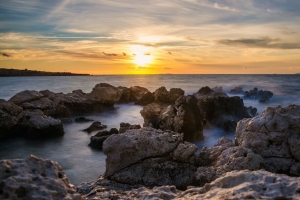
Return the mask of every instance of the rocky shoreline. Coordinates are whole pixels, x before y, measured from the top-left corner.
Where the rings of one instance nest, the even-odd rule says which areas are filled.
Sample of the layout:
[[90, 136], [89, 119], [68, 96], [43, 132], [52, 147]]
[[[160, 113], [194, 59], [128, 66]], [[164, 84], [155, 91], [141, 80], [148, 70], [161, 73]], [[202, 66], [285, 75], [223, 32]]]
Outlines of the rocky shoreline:
[[[184, 91], [179, 88], [173, 88], [169, 91], [163, 86], [151, 93], [147, 88], [136, 86], [128, 88], [124, 87], [115, 87], [105, 83], [96, 85], [90, 93], [83, 93], [80, 89], [67, 94], [48, 91], [24, 91], [17, 94], [7, 101], [0, 100], [0, 140], [15, 137], [22, 137], [30, 139], [46, 139], [50, 137], [58, 137], [64, 134], [61, 117], [70, 117], [76, 114], [100, 111], [113, 108], [114, 104], [131, 102], [144, 106], [141, 112], [144, 122], [143, 127], [122, 122], [119, 130], [114, 128], [109, 131], [101, 131], [92, 136], [90, 146], [94, 148], [102, 149], [106, 157], [106, 172], [96, 180], [88, 183], [83, 183], [76, 187], [71, 184], [59, 164], [52, 161], [31, 156], [26, 159], [0, 160], [0, 199], [188, 199], [300, 199], [300, 106], [292, 105], [285, 108], [277, 107], [269, 107], [259, 115], [254, 107], [245, 107], [242, 98], [237, 96], [230, 97], [220, 88], [203, 87], [193, 95], [184, 96]], [[192, 142], [203, 138], [203, 128], [213, 126], [228, 131], [235, 131], [235, 138], [234, 142], [224, 136], [211, 148], [204, 147], [197, 155], [198, 147]], [[269, 91], [260, 92], [254, 89], [249, 92], [244, 92], [244, 98], [249, 98], [249, 94], [256, 95], [253, 99], [263, 103], [267, 103], [274, 94]], [[106, 129], [102, 122], [93, 122], [91, 127], [97, 127], [92, 131]], [[89, 121], [89, 119], [78, 118], [76, 122]], [[236, 88], [230, 92], [241, 92], [242, 88]]]

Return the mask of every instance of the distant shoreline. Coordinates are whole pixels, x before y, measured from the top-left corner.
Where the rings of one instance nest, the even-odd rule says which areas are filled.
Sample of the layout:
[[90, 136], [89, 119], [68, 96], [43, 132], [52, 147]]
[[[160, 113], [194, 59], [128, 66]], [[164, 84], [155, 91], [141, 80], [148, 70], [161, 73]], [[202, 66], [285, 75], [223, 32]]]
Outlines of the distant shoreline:
[[68, 72], [49, 72], [41, 71], [31, 70], [23, 69], [25, 70], [12, 69], [8, 69], [0, 68], [0, 77], [4, 77], [21, 76], [90, 76], [90, 74], [79, 74]]

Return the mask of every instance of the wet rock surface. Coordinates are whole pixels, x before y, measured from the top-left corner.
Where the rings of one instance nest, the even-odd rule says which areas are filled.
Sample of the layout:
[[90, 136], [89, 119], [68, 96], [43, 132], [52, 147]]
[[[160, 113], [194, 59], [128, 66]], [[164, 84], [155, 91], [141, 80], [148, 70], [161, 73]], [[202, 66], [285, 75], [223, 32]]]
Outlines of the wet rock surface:
[[70, 183], [65, 173], [59, 165], [58, 163], [50, 160], [38, 158], [32, 155], [26, 159], [0, 160], [0, 199], [50, 199], [48, 200], [57, 199], [71, 199], [78, 200], [82, 199], [81, 195], [76, 192], [76, 188]]
[[107, 129], [107, 126], [98, 121], [94, 122], [87, 128], [81, 131], [83, 131], [89, 133], [96, 131], [105, 129], [106, 127]]
[[[299, 157], [300, 147], [299, 149], [300, 139], [300, 106], [290, 105], [289, 107], [283, 108], [279, 106], [274, 108], [270, 107], [258, 115], [256, 117], [242, 120], [238, 123], [235, 136], [235, 141], [237, 145], [247, 148], [260, 155], [267, 160], [266, 165], [266, 169], [273, 172], [277, 172], [290, 174], [291, 169], [293, 174], [295, 174], [294, 170], [300, 161]], [[296, 175], [300, 176], [300, 170]], [[283, 163], [285, 164], [278, 164]]]
[[249, 118], [251, 117], [248, 111], [248, 108], [244, 106], [243, 100], [239, 97], [204, 97], [200, 99], [199, 98], [198, 103], [199, 107], [203, 110], [205, 114], [205, 118], [210, 126], [215, 126], [221, 128], [226, 131], [234, 131], [236, 127], [237, 122], [242, 119], [245, 118]]
[[143, 127], [151, 127], [163, 130], [169, 130], [181, 133], [184, 133], [184, 140], [191, 141], [200, 140], [198, 139], [203, 139], [203, 128], [206, 122], [203, 112], [199, 108], [197, 104], [197, 99], [193, 96], [182, 96], [177, 99], [174, 105], [170, 105], [166, 107], [161, 105], [157, 103], [154, 103], [144, 106], [142, 111], [141, 109], [141, 114], [144, 118], [144, 122]]

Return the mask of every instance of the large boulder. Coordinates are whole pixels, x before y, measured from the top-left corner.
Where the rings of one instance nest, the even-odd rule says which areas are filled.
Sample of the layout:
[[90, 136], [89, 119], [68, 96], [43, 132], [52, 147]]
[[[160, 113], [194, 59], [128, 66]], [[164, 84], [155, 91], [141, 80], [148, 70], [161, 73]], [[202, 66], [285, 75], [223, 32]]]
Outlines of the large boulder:
[[131, 101], [136, 102], [136, 101], [140, 101], [142, 97], [150, 92], [147, 88], [138, 86], [132, 86], [134, 87], [130, 87], [131, 95]]
[[245, 118], [249, 118], [251, 117], [248, 110], [244, 105], [243, 101], [244, 100], [239, 97], [204, 97], [198, 100], [199, 107], [205, 112], [205, 119], [208, 121], [208, 125], [213, 126], [215, 126], [223, 129], [226, 131], [231, 131], [231, 132], [235, 130], [237, 122], [242, 119]]
[[2, 139], [10, 137], [14, 135], [16, 131], [17, 124], [19, 120], [18, 115], [23, 111], [22, 107], [20, 107], [12, 103], [4, 100], [0, 102], [0, 139]]
[[290, 174], [300, 176], [300, 170], [296, 171], [295, 170], [299, 169], [300, 155], [300, 106], [294, 105], [290, 105], [289, 107], [283, 108], [279, 106], [274, 108], [270, 107], [255, 117], [248, 119], [243, 119], [238, 123], [235, 136], [235, 141], [237, 145], [250, 149], [264, 158], [266, 163], [266, 169], [270, 171]]
[[197, 93], [192, 94], [198, 99], [200, 99], [204, 97], [219, 97], [219, 96], [223, 97], [227, 97], [228, 95], [224, 92], [223, 92], [222, 88], [216, 87], [218, 88], [214, 88], [216, 89], [214, 90], [207, 86], [200, 88]]
[[253, 90], [245, 91], [244, 94], [244, 99], [248, 99], [259, 100], [259, 102], [264, 103], [265, 103], [269, 102], [273, 95], [274, 94], [270, 91], [264, 90], [258, 90], [258, 88], [254, 88]]
[[21, 104], [22, 103], [33, 101], [37, 100], [43, 97], [44, 96], [43, 94], [33, 90], [26, 90], [21, 92], [20, 92], [15, 95], [8, 100], [8, 101], [13, 103], [17, 105]]
[[107, 126], [98, 121], [94, 122], [87, 128], [82, 131], [89, 133], [96, 131], [101, 130], [102, 130], [106, 128], [107, 128]]
[[47, 200], [58, 199], [69, 199], [80, 200], [82, 199], [80, 194], [76, 192], [76, 188], [70, 183], [65, 173], [59, 165], [58, 163], [50, 160], [38, 158], [32, 155], [26, 159], [0, 160], [0, 199], [30, 199], [34, 200], [43, 199]]
[[197, 160], [199, 167], [195, 175], [199, 184], [203, 185], [216, 179], [226, 173], [231, 171], [248, 169], [249, 170], [256, 170], [264, 168], [264, 162], [263, 158], [259, 155], [254, 153], [249, 149], [239, 146], [235, 146], [233, 142], [227, 138], [223, 137], [212, 147], [210, 148], [205, 147], [201, 150]]
[[32, 111], [24, 111], [20, 114], [23, 116], [18, 125], [20, 129], [19, 132], [21, 132], [24, 137], [31, 139], [39, 139], [52, 137], [61, 136], [64, 134], [62, 123], [60, 120], [44, 115], [42, 111], [38, 110], [34, 110]]
[[127, 130], [134, 129], [139, 129], [142, 127], [138, 124], [136, 124], [132, 125], [128, 123], [122, 123], [124, 122], [120, 123], [119, 133], [123, 133], [127, 131]]
[[145, 106], [143, 108], [140, 112], [144, 119], [144, 127], [151, 127], [164, 130], [169, 130], [181, 133], [184, 133], [184, 140], [193, 141], [203, 139], [203, 134], [202, 130], [206, 122], [204, 118], [203, 112], [199, 108], [197, 104], [197, 99], [193, 96], [182, 96], [177, 99], [174, 105], [170, 105], [166, 107], [161, 105], [157, 103], [153, 103]]
[[[103, 144], [103, 152], [107, 155], [106, 164], [106, 169], [105, 176], [110, 179], [122, 183], [136, 185], [142, 184], [147, 186], [164, 185], [174, 185], [179, 188], [185, 188], [189, 185], [194, 185], [194, 174], [196, 170], [194, 153], [198, 150], [195, 145], [188, 143], [182, 143], [183, 135], [175, 132], [166, 132], [150, 128], [128, 130], [122, 134], [112, 135], [105, 140]], [[184, 157], [180, 152], [185, 152]]]
[[116, 87], [120, 90], [121, 94], [120, 99], [119, 98], [118, 103], [126, 103], [131, 102], [131, 90], [129, 88], [121, 86], [118, 86], [120, 87]]
[[102, 150], [103, 146], [103, 142], [111, 135], [114, 134], [118, 134], [119, 132], [116, 128], [112, 128], [112, 129], [109, 130], [111, 131], [103, 131], [99, 132], [95, 135], [90, 138], [90, 141], [89, 146], [96, 149]]
[[97, 84], [93, 89], [87, 96], [87, 98], [97, 102], [109, 105], [112, 105], [119, 101], [120, 98], [122, 94], [120, 90], [117, 88], [113, 86], [106, 83], [99, 83], [101, 84]]
[[168, 90], [163, 86], [154, 91], [154, 98], [156, 102], [171, 104], [174, 104], [175, 102], [179, 97], [184, 95], [184, 91], [182, 89], [178, 88], [171, 88], [170, 91], [166, 91]]

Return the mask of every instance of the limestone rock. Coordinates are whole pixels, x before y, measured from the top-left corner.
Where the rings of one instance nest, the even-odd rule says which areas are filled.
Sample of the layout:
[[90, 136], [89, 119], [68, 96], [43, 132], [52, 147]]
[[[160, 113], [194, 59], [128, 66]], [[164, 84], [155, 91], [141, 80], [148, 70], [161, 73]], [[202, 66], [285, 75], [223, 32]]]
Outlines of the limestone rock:
[[171, 105], [164, 107], [157, 103], [153, 103], [145, 106], [143, 108], [140, 112], [144, 119], [143, 127], [151, 127], [164, 130], [169, 130], [181, 133], [184, 133], [184, 140], [191, 141], [199, 140], [203, 138], [203, 134], [202, 130], [206, 122], [202, 110], [200, 110], [197, 104], [197, 99], [193, 96], [182, 96], [177, 99], [175, 103], [175, 106]]
[[23, 104], [19, 105], [25, 109], [37, 109], [44, 110], [53, 108], [53, 102], [49, 99], [47, 97], [44, 97], [40, 98], [40, 99], [28, 102], [22, 103]]
[[95, 121], [93, 119], [87, 118], [82, 116], [80, 117], [75, 118], [75, 122], [79, 123], [86, 122]]
[[244, 92], [244, 99], [248, 99], [259, 100], [259, 102], [264, 103], [265, 103], [269, 102], [273, 95], [274, 94], [270, 91], [264, 90], [258, 90], [258, 88], [254, 88], [253, 90], [247, 91]]
[[225, 130], [226, 131], [234, 131], [236, 127], [237, 122], [242, 119], [251, 117], [249, 113], [248, 114], [248, 110], [244, 105], [243, 100], [239, 97], [204, 97], [200, 99], [199, 98], [198, 104], [201, 109], [205, 112], [205, 118], [208, 122], [208, 124], [212, 126], [216, 126]]
[[95, 122], [94, 122], [87, 128], [82, 131], [89, 133], [90, 133], [94, 131], [106, 129], [104, 128], [107, 128], [107, 126], [102, 124], [101, 122], [97, 121]]
[[121, 86], [118, 86], [120, 87], [116, 87], [120, 90], [121, 94], [120, 99], [119, 98], [118, 103], [126, 103], [131, 102], [132, 98], [131, 100], [131, 90], [129, 88]]
[[151, 92], [146, 88], [138, 86], [132, 86], [134, 87], [130, 87], [131, 93], [131, 100], [135, 102], [138, 101], [145, 95], [149, 92]]
[[196, 159], [195, 154], [198, 149], [198, 147], [194, 144], [187, 142], [183, 142], [185, 143], [180, 143], [176, 149], [174, 150], [173, 155], [173, 159], [174, 161], [190, 163], [194, 164]]
[[216, 88], [217, 91], [214, 90], [207, 86], [200, 88], [197, 93], [192, 94], [198, 99], [201, 99], [203, 97], [217, 97], [221, 96], [222, 97], [227, 97], [228, 95], [221, 90], [219, 89], [221, 88]]
[[155, 101], [154, 96], [154, 94], [150, 92], [148, 92], [144, 94], [140, 99], [135, 101], [135, 104], [138, 105], [145, 105], [153, 103]]
[[64, 133], [63, 127], [61, 121], [48, 116], [45, 116], [42, 111], [38, 110], [33, 110], [35, 111], [24, 111], [22, 120], [21, 120], [19, 124], [21, 128], [22, 133], [24, 137], [32, 139], [38, 139], [51, 137], [62, 136]]
[[[274, 172], [289, 173], [290, 169], [289, 169], [295, 162], [299, 162], [300, 148], [299, 149], [300, 139], [299, 135], [300, 125], [300, 106], [290, 105], [290, 106], [283, 108], [279, 106], [273, 108], [269, 107], [264, 111], [262, 113], [251, 119], [243, 119], [238, 123], [235, 136], [235, 141], [237, 145], [250, 149], [263, 157], [268, 159], [266, 169]], [[284, 161], [285, 165], [279, 168], [279, 163]]]
[[139, 125], [132, 125], [128, 123], [123, 123], [123, 121], [120, 125], [119, 133], [123, 133], [127, 131], [127, 130], [134, 129], [139, 129], [142, 127], [138, 124]]
[[174, 104], [175, 102], [179, 97], [184, 95], [184, 91], [182, 89], [178, 88], [171, 88], [170, 91], [166, 91], [168, 90], [163, 86], [154, 91], [154, 98], [156, 102], [158, 102], [170, 104]]
[[120, 98], [122, 94], [120, 90], [117, 88], [113, 86], [106, 83], [99, 83], [101, 84], [97, 84], [93, 89], [92, 92], [87, 95], [87, 98], [92, 100], [98, 102], [105, 104], [112, 105], [119, 101]]
[[27, 90], [20, 92], [15, 95], [8, 100], [8, 101], [13, 103], [17, 105], [22, 104], [20, 103], [28, 102], [32, 101], [37, 100], [43, 97], [44, 95], [36, 91], [32, 90]]
[[150, 128], [144, 128], [140, 129], [136, 129], [128, 130], [122, 134], [112, 135], [104, 141], [103, 146], [103, 151], [107, 157], [106, 162], [106, 169], [105, 176], [110, 177], [121, 170], [131, 165], [146, 159], [151, 158], [165, 156], [169, 155], [173, 151], [174, 151], [179, 144], [182, 140], [182, 135], [177, 133], [171, 132], [165, 132], [157, 130]]
[[116, 128], [112, 128], [112, 129], [109, 130], [111, 131], [103, 131], [99, 132], [95, 135], [90, 138], [90, 142], [89, 146], [91, 146], [93, 148], [97, 149], [102, 150], [103, 146], [104, 139], [105, 141], [110, 135], [114, 134], [118, 134], [119, 132]]
[[76, 188], [70, 183], [66, 175], [58, 163], [50, 160], [38, 158], [32, 155], [26, 159], [0, 160], [0, 199], [50, 199], [48, 200], [57, 199], [62, 199], [66, 200], [69, 199], [80, 200], [82, 199], [80, 194], [76, 192]]

